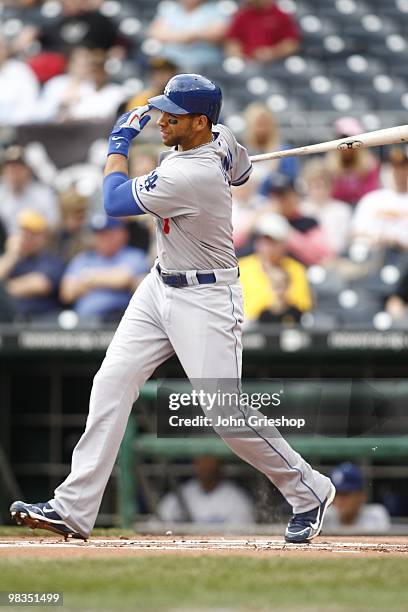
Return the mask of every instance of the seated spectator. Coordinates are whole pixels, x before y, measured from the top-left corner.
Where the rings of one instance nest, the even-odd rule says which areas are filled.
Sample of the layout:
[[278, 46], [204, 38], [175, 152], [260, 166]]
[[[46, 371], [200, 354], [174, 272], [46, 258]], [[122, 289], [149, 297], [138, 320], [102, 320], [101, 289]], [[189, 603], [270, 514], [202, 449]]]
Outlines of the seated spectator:
[[226, 54], [234, 56], [240, 56], [260, 62], [272, 62], [281, 60], [294, 53], [299, 49], [300, 35], [296, 24], [291, 16], [280, 9], [273, 0], [245, 0], [242, 7], [237, 11], [233, 17], [227, 33]]
[[167, 83], [178, 71], [177, 66], [169, 60], [158, 56], [155, 56], [149, 59], [146, 88], [132, 97], [120, 108], [119, 112], [122, 113], [127, 112], [136, 108], [147, 104], [148, 99], [162, 93]]
[[71, 114], [72, 119], [81, 120], [91, 119], [95, 121], [113, 117], [124, 98], [123, 88], [119, 84], [111, 82], [105, 67], [106, 63], [106, 54], [102, 51], [94, 51], [90, 52], [89, 65], [89, 72], [87, 76], [93, 88], [93, 92], [85, 96], [81, 96], [77, 104], [73, 106]]
[[364, 482], [362, 473], [358, 466], [347, 462], [339, 465], [332, 472], [331, 479], [336, 488], [336, 495], [333, 504], [329, 507], [325, 516], [324, 528], [328, 530], [350, 529], [364, 533], [376, 534], [389, 531], [391, 524], [390, 517], [385, 507], [380, 504], [367, 504], [364, 489]]
[[32, 114], [36, 107], [37, 100], [39, 93], [39, 83], [33, 71], [23, 62], [17, 59], [11, 57], [6, 40], [0, 32], [0, 126], [13, 126], [26, 123], [30, 121]]
[[[244, 142], [251, 155], [267, 153], [274, 151], [287, 149], [289, 146], [281, 141], [277, 120], [273, 112], [268, 109], [262, 102], [253, 102], [247, 106], [244, 112], [244, 118], [246, 122], [246, 126], [244, 138]], [[270, 175], [277, 172], [286, 175], [294, 182], [299, 172], [300, 165], [298, 157], [289, 157], [278, 160], [269, 160], [255, 163], [253, 169], [250, 180], [258, 184]]]
[[17, 232], [7, 239], [5, 252], [0, 258], [0, 279], [3, 283], [8, 294], [13, 300], [18, 313], [29, 319], [35, 319], [56, 312], [59, 308], [57, 295], [59, 282], [63, 272], [63, 264], [59, 257], [48, 250], [49, 230], [45, 217], [33, 210], [27, 210], [20, 213], [18, 220], [19, 227]]
[[59, 199], [61, 221], [54, 233], [52, 243], [54, 251], [66, 262], [70, 261], [74, 256], [81, 252], [90, 248], [92, 243], [92, 234], [89, 229], [87, 221], [88, 221], [89, 204], [88, 199], [80, 195], [73, 186], [60, 194]]
[[254, 523], [254, 511], [253, 504], [248, 495], [232, 481], [225, 480], [222, 475], [220, 459], [213, 456], [202, 456], [195, 458], [193, 462], [195, 477], [178, 487], [176, 492], [169, 493], [159, 502], [157, 510], [158, 517], [163, 521], [170, 522], [190, 522], [208, 524], [248, 525]]
[[299, 320], [302, 313], [312, 308], [312, 298], [304, 266], [289, 256], [287, 252], [287, 243], [291, 230], [290, 225], [284, 217], [271, 213], [265, 213], [258, 218], [254, 226], [255, 240], [255, 253], [239, 259], [240, 275], [244, 298], [244, 311], [246, 319], [291, 324]]
[[363, 197], [356, 208], [352, 223], [352, 234], [354, 239], [363, 240], [373, 246], [382, 248], [393, 247], [400, 249], [408, 249], [408, 158], [407, 151], [402, 148], [393, 147], [390, 151], [389, 158], [392, 170], [394, 184], [392, 188], [372, 191]]
[[115, 47], [120, 41], [118, 26], [110, 19], [99, 11], [95, 5], [94, 0], [60, 0], [62, 9], [59, 17], [37, 34], [44, 48], [58, 50], [64, 52], [75, 47], [86, 47], [90, 49], [100, 49], [108, 51]]
[[88, 98], [94, 94], [95, 89], [91, 79], [91, 55], [89, 49], [79, 47], [72, 50], [67, 62], [66, 73], [52, 78], [46, 83], [38, 102], [36, 111], [33, 115], [33, 120], [39, 122], [52, 122], [73, 120], [77, 111], [78, 106], [82, 103], [86, 105]]
[[68, 265], [62, 280], [60, 295], [63, 302], [67, 304], [72, 304], [75, 311], [82, 320], [99, 319], [103, 321], [111, 321], [120, 319], [124, 312], [134, 291], [149, 268], [146, 255], [142, 250], [128, 247], [128, 230], [123, 221], [100, 214], [93, 216], [91, 226], [93, 230], [95, 246], [93, 250], [89, 250], [76, 255]]
[[286, 218], [292, 229], [287, 241], [288, 252], [304, 264], [309, 265], [320, 263], [326, 263], [334, 256], [334, 250], [328, 238], [315, 218], [304, 215], [301, 211], [301, 203], [299, 195], [293, 183], [284, 175], [276, 174], [265, 182], [262, 188], [267, 195], [271, 209]]
[[184, 72], [196, 72], [203, 70], [209, 66], [218, 64], [223, 59], [219, 45], [224, 37], [227, 26], [225, 19], [215, 3], [202, 0], [180, 0], [172, 3], [160, 3], [158, 13], [150, 27], [149, 34], [163, 44], [161, 55], [177, 65]]
[[23, 210], [28, 209], [34, 210], [43, 215], [51, 228], [55, 226], [59, 219], [56, 197], [50, 188], [35, 179], [26, 157], [24, 149], [19, 146], [11, 146], [4, 152], [2, 175], [0, 183], [0, 218], [4, 224], [8, 235], [16, 232], [18, 228], [18, 216]]
[[[380, 188], [380, 164], [376, 157], [372, 153], [365, 149], [346, 149], [332, 151], [327, 154], [326, 158], [328, 166], [333, 175], [334, 180], [332, 194], [333, 198], [346, 202], [354, 206], [366, 193]], [[336, 138], [352, 137], [364, 132], [364, 129], [357, 119], [350, 117], [344, 117], [337, 120], [334, 126]]]
[[340, 255], [344, 251], [348, 244], [350, 236], [350, 229], [352, 212], [348, 204], [339, 200], [334, 199], [331, 194], [332, 192], [333, 181], [331, 173], [322, 159], [314, 159], [309, 161], [304, 165], [301, 177], [302, 177], [305, 191], [301, 204], [301, 209], [302, 213], [316, 219], [327, 237], [336, 255]]
[[15, 45], [16, 52], [28, 53], [34, 42], [41, 46], [41, 51], [33, 56], [28, 60], [42, 82], [63, 73], [65, 56], [77, 47], [85, 47], [89, 49], [101, 49], [115, 55], [121, 42], [117, 25], [97, 9], [94, 0], [60, 0], [62, 10], [57, 18], [50, 21], [48, 25], [40, 25], [34, 21], [26, 26], [17, 38]]

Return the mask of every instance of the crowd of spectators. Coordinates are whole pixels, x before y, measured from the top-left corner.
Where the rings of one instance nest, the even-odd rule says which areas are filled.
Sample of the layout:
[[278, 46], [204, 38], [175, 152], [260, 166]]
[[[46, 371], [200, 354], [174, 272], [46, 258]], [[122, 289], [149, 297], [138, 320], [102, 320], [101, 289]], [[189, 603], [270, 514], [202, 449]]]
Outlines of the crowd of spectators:
[[[33, 0], [18, 0], [12, 3], [0, 2], [0, 11], [5, 15], [12, 9], [11, 17], [0, 31], [0, 124], [17, 125], [28, 122], [55, 122], [112, 116], [120, 103], [126, 103], [129, 91], [122, 83], [111, 82], [126, 59], [133, 63], [134, 75], [146, 62], [147, 56], [142, 54], [140, 41], [124, 33], [119, 24], [107, 15], [102, 0], [62, 0], [50, 3]], [[154, 79], [147, 86], [149, 95], [161, 89], [168, 71], [200, 72], [220, 63], [224, 57], [231, 54], [262, 62], [284, 58], [298, 50], [300, 36], [294, 20], [269, 0], [245, 0], [242, 7], [232, 16], [220, 10], [218, 3], [205, 0], [180, 0], [173, 2], [158, 3], [156, 15], [145, 33], [145, 40], [152, 40], [160, 47], [160, 55], [166, 63], [162, 69], [162, 78]]]
[[[205, 71], [230, 56], [262, 65], [279, 61], [301, 49], [301, 37], [295, 20], [271, 0], [242, 0], [234, 13], [223, 10], [222, 3], [203, 0], [182, 0], [159, 3], [148, 27], [136, 36], [113, 19], [112, 5], [100, 0], [62, 0], [52, 3], [33, 0], [0, 3], [1, 14], [8, 16], [0, 30], [0, 131], [1, 157], [0, 196], [0, 319], [5, 320], [56, 320], [62, 309], [72, 309], [80, 322], [118, 320], [136, 287], [155, 259], [152, 220], [127, 218], [120, 222], [103, 217], [99, 189], [90, 189], [83, 176], [90, 170], [97, 179], [102, 173], [105, 132], [101, 132], [102, 145], [90, 142], [88, 157], [81, 166], [56, 168], [48, 158], [50, 173], [42, 172], [46, 164], [33, 164], [29, 141], [19, 145], [26, 126], [87, 125], [113, 121], [119, 113], [146, 103], [148, 97], [158, 94], [172, 75], [184, 71]], [[407, 321], [408, 301], [407, 281], [408, 155], [405, 147], [394, 147], [386, 153], [349, 149], [301, 161], [295, 157], [255, 164], [250, 181], [233, 190], [234, 242], [240, 262], [247, 322], [261, 321], [283, 325], [301, 324], [305, 313], [324, 309], [319, 292], [329, 274], [340, 278], [343, 290], [374, 276], [379, 289], [374, 298], [378, 311], [387, 311], [390, 323]], [[250, 103], [242, 114], [245, 128], [238, 137], [253, 155], [291, 147], [270, 107], [260, 100]], [[147, 174], [156, 166], [160, 151], [151, 124], [131, 154], [131, 176]], [[353, 136], [366, 130], [355, 116], [343, 116], [333, 122], [333, 137]], [[131, 64], [135, 78], [118, 78], [118, 68]], [[159, 43], [160, 53], [145, 54], [146, 41]]]

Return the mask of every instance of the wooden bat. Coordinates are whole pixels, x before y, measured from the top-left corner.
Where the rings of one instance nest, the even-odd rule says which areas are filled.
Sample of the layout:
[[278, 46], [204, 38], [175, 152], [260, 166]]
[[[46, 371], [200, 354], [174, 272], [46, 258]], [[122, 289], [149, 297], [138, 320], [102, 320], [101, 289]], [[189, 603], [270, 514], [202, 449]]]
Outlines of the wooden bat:
[[269, 153], [251, 156], [250, 158], [252, 162], [276, 159], [287, 157], [309, 155], [327, 152], [333, 150], [358, 149], [408, 142], [408, 124], [369, 132], [354, 136], [301, 147], [277, 151]]

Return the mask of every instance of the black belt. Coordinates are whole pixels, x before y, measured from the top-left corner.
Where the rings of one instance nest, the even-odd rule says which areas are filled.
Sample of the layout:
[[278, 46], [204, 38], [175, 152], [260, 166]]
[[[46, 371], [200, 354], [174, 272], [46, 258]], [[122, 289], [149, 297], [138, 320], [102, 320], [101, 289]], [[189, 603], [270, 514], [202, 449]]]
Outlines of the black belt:
[[[157, 263], [156, 268], [160, 275], [163, 282], [167, 285], [175, 287], [183, 287], [189, 285], [186, 274], [181, 272], [177, 273], [172, 272], [172, 273], [163, 271], [160, 266], [161, 265]], [[209, 273], [205, 273], [197, 272], [196, 275], [198, 284], [212, 284], [216, 282], [216, 277], [213, 272]]]

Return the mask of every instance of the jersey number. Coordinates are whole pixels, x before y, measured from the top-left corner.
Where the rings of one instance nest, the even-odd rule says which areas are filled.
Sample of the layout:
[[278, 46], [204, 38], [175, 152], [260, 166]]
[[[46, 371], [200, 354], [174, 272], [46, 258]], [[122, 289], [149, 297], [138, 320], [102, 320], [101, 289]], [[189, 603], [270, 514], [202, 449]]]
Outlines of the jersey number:
[[165, 234], [169, 234], [170, 232], [170, 219], [168, 218], [163, 218], [163, 233]]

